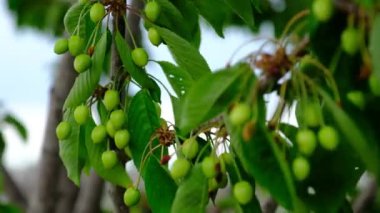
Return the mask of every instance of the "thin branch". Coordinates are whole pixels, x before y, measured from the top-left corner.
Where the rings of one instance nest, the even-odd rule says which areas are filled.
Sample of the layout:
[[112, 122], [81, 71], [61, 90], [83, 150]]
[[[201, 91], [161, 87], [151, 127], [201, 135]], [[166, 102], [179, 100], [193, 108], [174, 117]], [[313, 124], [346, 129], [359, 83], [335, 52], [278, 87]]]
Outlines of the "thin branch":
[[76, 213], [100, 213], [101, 211], [101, 201], [103, 194], [104, 186], [104, 182], [95, 172], [91, 172], [90, 176], [86, 177], [82, 177], [82, 182], [80, 192], [73, 212]]
[[366, 186], [358, 196], [354, 202], [352, 208], [353, 208], [353, 212], [357, 213], [361, 213], [368, 212], [368, 208], [373, 205], [374, 201], [376, 197], [377, 187], [377, 182], [375, 178], [370, 178]]

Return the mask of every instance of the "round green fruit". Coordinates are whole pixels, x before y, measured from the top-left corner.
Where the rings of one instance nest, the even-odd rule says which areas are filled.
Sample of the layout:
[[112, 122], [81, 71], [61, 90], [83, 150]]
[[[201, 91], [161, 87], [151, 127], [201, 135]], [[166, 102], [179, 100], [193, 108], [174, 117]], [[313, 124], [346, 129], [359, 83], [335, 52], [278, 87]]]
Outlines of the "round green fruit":
[[91, 138], [94, 143], [100, 143], [105, 140], [105, 139], [107, 135], [107, 131], [105, 126], [103, 125], [99, 125], [97, 126], [92, 130], [91, 134]]
[[148, 19], [153, 22], [156, 21], [160, 14], [160, 5], [155, 1], [151, 1], [147, 3], [144, 9], [145, 14]]
[[110, 120], [112, 123], [115, 129], [117, 130], [121, 128], [125, 122], [126, 116], [125, 118], [125, 114], [123, 110], [116, 110], [112, 112], [110, 116]]
[[371, 90], [372, 94], [374, 94], [376, 96], [380, 96], [380, 82], [376, 75], [374, 74], [372, 74], [369, 78], [368, 82], [370, 90]]
[[183, 144], [182, 147], [182, 152], [187, 159], [192, 159], [197, 156], [198, 151], [199, 147], [198, 143], [196, 139], [192, 137], [193, 138], [186, 139]]
[[131, 54], [132, 55], [132, 59], [135, 64], [140, 67], [144, 67], [148, 62], [148, 55], [146, 51], [142, 48], [137, 48], [133, 50]]
[[129, 131], [125, 129], [126, 130], [120, 130], [116, 132], [114, 138], [116, 147], [119, 149], [122, 149], [128, 145], [130, 139], [130, 135]]
[[95, 5], [94, 3], [90, 10], [90, 19], [95, 23], [97, 23], [102, 20], [105, 14], [105, 8], [103, 4], [99, 3], [95, 3]]
[[158, 46], [160, 45], [162, 41], [161, 37], [158, 32], [155, 28], [149, 28], [148, 32], [148, 36], [149, 40], [154, 46]]
[[250, 106], [248, 104], [244, 103], [239, 103], [234, 106], [229, 115], [229, 118], [232, 124], [235, 125], [240, 125], [247, 121], [249, 119], [251, 112]]
[[229, 165], [233, 165], [234, 161], [234, 158], [232, 154], [230, 153], [225, 152], [221, 154], [220, 157], [223, 161], [225, 164]]
[[113, 110], [116, 107], [120, 104], [120, 99], [118, 91], [114, 90], [107, 90], [104, 96], [103, 102], [105, 106], [105, 108], [109, 111]]
[[361, 109], [363, 109], [365, 106], [365, 99], [364, 95], [362, 91], [357, 90], [355, 91], [351, 91], [347, 93], [347, 99], [353, 104], [357, 107]]
[[335, 150], [339, 143], [339, 135], [337, 131], [333, 127], [329, 126], [325, 126], [321, 128], [318, 133], [318, 138], [321, 146], [326, 149], [329, 150]]
[[312, 5], [312, 11], [317, 20], [324, 22], [328, 21], [332, 17], [334, 8], [333, 9], [333, 5], [332, 0], [314, 0], [313, 4]]
[[70, 37], [68, 41], [68, 47], [69, 51], [72, 56], [76, 56], [82, 53], [84, 49], [85, 45], [85, 41], [80, 37], [76, 35], [74, 35]]
[[140, 201], [141, 195], [139, 190], [133, 187], [129, 187], [125, 192], [123, 197], [124, 203], [126, 206], [131, 207], [136, 205]]
[[320, 124], [320, 117], [318, 111], [318, 109], [319, 105], [315, 103], [312, 102], [307, 104], [305, 109], [304, 110], [304, 120], [307, 126], [312, 127], [318, 127]]
[[108, 150], [108, 151], [103, 152], [101, 157], [104, 168], [109, 169], [113, 168], [116, 164], [117, 164], [118, 160], [116, 152], [112, 150]]
[[67, 121], [64, 121], [60, 122], [56, 128], [56, 135], [59, 140], [64, 140], [68, 138], [71, 132], [71, 127], [70, 123], [66, 122]]
[[212, 179], [208, 179], [208, 190], [209, 192], [214, 191], [219, 188], [219, 185], [216, 179], [217, 178], [210, 178]]
[[296, 179], [300, 181], [304, 180], [305, 179], [309, 176], [310, 171], [310, 167], [309, 163], [306, 158], [300, 157], [298, 157], [293, 161], [292, 166], [293, 173]]
[[80, 125], [81, 125], [85, 124], [89, 116], [90, 110], [89, 112], [89, 108], [85, 105], [81, 105], [77, 107], [76, 107], [74, 111], [74, 118], [76, 122]]
[[239, 203], [244, 205], [245, 204], [249, 203], [252, 200], [253, 196], [253, 190], [251, 185], [246, 181], [240, 181], [233, 186], [233, 194], [236, 199]]
[[202, 166], [202, 170], [204, 174], [207, 178], [212, 178], [216, 177], [217, 173], [218, 173], [216, 169], [217, 160], [213, 157], [212, 156], [208, 156], [203, 159], [201, 166]]
[[68, 48], [68, 40], [63, 38], [59, 39], [55, 42], [54, 48], [54, 52], [57, 54], [62, 54], [67, 52]]
[[296, 140], [298, 146], [298, 150], [303, 154], [307, 155], [311, 155], [314, 151], [316, 147], [317, 143], [316, 135], [315, 134], [312, 130], [307, 129], [303, 130], [297, 131]]
[[77, 56], [76, 55], [74, 62], [74, 69], [79, 73], [81, 73], [87, 70], [91, 65], [91, 57], [89, 55], [85, 54], [81, 54]]
[[116, 130], [111, 121], [109, 121], [111, 120], [107, 121], [106, 126], [106, 130], [109, 136], [113, 138], [114, 138], [116, 131]]
[[186, 176], [190, 170], [191, 166], [191, 163], [187, 160], [183, 158], [178, 158], [173, 164], [171, 168], [170, 173], [173, 179], [178, 179], [182, 178]]
[[358, 50], [359, 48], [359, 34], [358, 30], [352, 27], [349, 27], [344, 30], [341, 35], [341, 43], [343, 51], [350, 55], [354, 55]]

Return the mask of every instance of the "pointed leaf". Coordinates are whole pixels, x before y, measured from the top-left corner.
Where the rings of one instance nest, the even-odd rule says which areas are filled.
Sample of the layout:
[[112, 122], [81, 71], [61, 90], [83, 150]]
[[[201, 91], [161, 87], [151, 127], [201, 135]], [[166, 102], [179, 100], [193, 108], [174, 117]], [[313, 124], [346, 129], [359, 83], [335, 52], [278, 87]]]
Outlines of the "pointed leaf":
[[75, 107], [85, 102], [92, 94], [98, 85], [99, 80], [103, 70], [103, 65], [105, 56], [107, 49], [107, 33], [106, 31], [96, 45], [94, 54], [92, 58], [92, 64], [90, 69], [80, 74], [76, 79], [64, 104], [64, 108]]
[[236, 14], [242, 18], [249, 26], [253, 26], [254, 24], [253, 10], [252, 9], [251, 0], [225, 0], [226, 2]]
[[28, 136], [28, 133], [24, 125], [17, 119], [13, 116], [9, 114], [4, 118], [4, 120], [5, 122], [13, 127], [24, 141], [26, 141]]
[[371, 54], [373, 66], [374, 68], [373, 70], [379, 81], [380, 81], [380, 61], [378, 60], [380, 57], [380, 15], [378, 14], [375, 18], [373, 23], [372, 30], [370, 37], [370, 41], [369, 48]]
[[66, 31], [70, 34], [78, 33], [79, 36], [87, 41], [95, 27], [95, 24], [91, 21], [89, 16], [90, 4], [86, 4], [76, 3], [67, 11], [64, 17], [64, 24]]
[[[228, 16], [229, 10], [229, 9], [224, 0], [206, 0], [208, 1], [200, 0], [195, 0], [196, 7], [197, 7], [201, 15], [209, 22], [216, 32], [220, 37], [223, 37], [223, 30], [224, 24]], [[216, 8], [215, 5], [219, 5]]]
[[198, 50], [187, 41], [180, 37], [174, 33], [164, 28], [157, 27], [158, 32], [164, 41], [165, 41], [175, 60], [180, 67], [184, 69], [191, 75], [194, 80], [197, 80], [204, 75], [211, 72], [210, 68], [205, 60], [201, 55]]

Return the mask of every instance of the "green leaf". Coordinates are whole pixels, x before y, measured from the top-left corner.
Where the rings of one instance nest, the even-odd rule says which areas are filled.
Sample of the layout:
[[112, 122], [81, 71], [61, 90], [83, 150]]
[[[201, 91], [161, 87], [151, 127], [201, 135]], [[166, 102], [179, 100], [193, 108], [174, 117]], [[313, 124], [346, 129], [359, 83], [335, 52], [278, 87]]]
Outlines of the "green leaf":
[[171, 209], [171, 212], [176, 213], [174, 212], [189, 213], [193, 213], [198, 212], [196, 213], [206, 212], [206, 208], [209, 199], [208, 194], [208, 179], [204, 175], [200, 164], [197, 164], [192, 168], [190, 173], [187, 178], [182, 181], [177, 191], [176, 196]]
[[[155, 147], [157, 144], [157, 140], [153, 140], [153, 144], [148, 144], [151, 142], [151, 138], [160, 124], [159, 118], [156, 112], [155, 106], [146, 90], [142, 90], [136, 94], [132, 100], [129, 108], [128, 117], [128, 125], [131, 136], [130, 147], [134, 163], [144, 178], [145, 187], [147, 190], [147, 194], [148, 202], [153, 212], [160, 212], [165, 213], [170, 212], [170, 207], [173, 202], [175, 193], [177, 186], [168, 173], [159, 163], [158, 160], [161, 149], [157, 150], [159, 152], [150, 153], [149, 147]], [[141, 162], [144, 157], [146, 160], [142, 167]], [[146, 158], [148, 153], [151, 154]]]
[[0, 212], [9, 213], [21, 213], [24, 211], [22, 211], [16, 206], [9, 204], [0, 204]]
[[346, 136], [346, 140], [359, 155], [366, 166], [368, 170], [372, 171], [375, 174], [379, 174], [380, 171], [378, 165], [380, 165], [379, 161], [380, 157], [378, 150], [374, 149], [368, 142], [368, 141], [359, 128], [350, 118], [331, 98], [326, 92], [319, 88], [319, 93], [323, 98], [325, 102], [325, 105], [330, 114], [335, 121], [337, 126], [341, 132]]
[[90, 4], [86, 4], [76, 3], [68, 10], [64, 18], [64, 24], [66, 31], [70, 34], [72, 34], [77, 33], [79, 36], [87, 41], [95, 27], [95, 25], [90, 19], [89, 14]]
[[164, 41], [165, 41], [175, 60], [179, 66], [187, 71], [191, 75], [194, 80], [198, 80], [200, 78], [204, 75], [211, 72], [211, 71], [207, 63], [196, 48], [191, 45], [190, 43], [169, 30], [163, 28], [157, 27], [158, 32]]
[[73, 108], [81, 104], [87, 100], [92, 94], [98, 85], [103, 68], [103, 64], [107, 49], [107, 32], [104, 32], [101, 38], [96, 45], [94, 54], [92, 58], [92, 64], [90, 69], [80, 74], [76, 79], [64, 104], [64, 109], [69, 107]]
[[85, 126], [81, 126], [77, 124], [73, 116], [74, 109], [68, 108], [64, 114], [64, 119], [62, 120], [69, 122], [71, 126], [71, 131], [70, 136], [66, 139], [59, 142], [59, 155], [62, 160], [65, 167], [67, 171], [69, 179], [71, 179], [75, 184], [79, 186], [80, 182], [81, 172], [84, 166], [87, 159], [87, 152], [85, 144]]
[[13, 116], [9, 114], [5, 116], [4, 121], [8, 124], [12, 126], [18, 133], [23, 140], [26, 141], [28, 136], [28, 133], [24, 125], [17, 119]]
[[[191, 87], [182, 103], [180, 122], [179, 126], [183, 133], [187, 133], [188, 132], [199, 124], [212, 116], [207, 116], [210, 111], [213, 110], [213, 115], [220, 113], [227, 108], [229, 103], [234, 99], [234, 95], [228, 96], [223, 96], [223, 94], [245, 73], [251, 74], [249, 66], [245, 64], [243, 64], [218, 72], [207, 75], [200, 79]], [[216, 104], [221, 98], [225, 101], [222, 101], [223, 105], [216, 106]], [[219, 109], [216, 112], [215, 109]]]
[[129, 187], [132, 183], [132, 181], [126, 172], [124, 165], [119, 161], [115, 166], [110, 169], [104, 168], [101, 158], [103, 152], [107, 150], [107, 143], [103, 142], [98, 144], [94, 144], [90, 136], [92, 130], [95, 126], [95, 124], [91, 119], [85, 127], [85, 142], [88, 154], [88, 159], [89, 157], [90, 164], [95, 171], [99, 176], [105, 180], [110, 182], [113, 184], [118, 185], [125, 188]]
[[169, 62], [164, 61], [160, 61], [158, 62], [164, 72], [165, 75], [177, 95], [177, 97], [183, 96], [188, 90], [192, 85], [194, 81], [193, 80], [191, 76], [184, 70]]
[[226, 4], [230, 6], [233, 11], [243, 20], [250, 26], [254, 26], [254, 19], [252, 7], [251, 2], [251, 0], [225, 0]]
[[2, 161], [2, 159], [4, 152], [6, 144], [6, 142], [3, 134], [0, 130], [0, 161]]
[[[228, 16], [229, 10], [229, 9], [226, 4], [223, 0], [206, 0], [208, 1], [200, 0], [194, 0], [195, 4], [199, 11], [202, 16], [209, 22], [216, 32], [220, 37], [224, 37], [223, 32], [223, 30], [224, 24]], [[217, 7], [214, 5], [218, 5]]]
[[369, 48], [371, 54], [373, 66], [374, 69], [373, 70], [379, 81], [380, 81], [380, 61], [378, 60], [380, 57], [380, 16], [378, 13], [375, 18], [373, 23], [372, 30], [370, 37], [370, 41]]

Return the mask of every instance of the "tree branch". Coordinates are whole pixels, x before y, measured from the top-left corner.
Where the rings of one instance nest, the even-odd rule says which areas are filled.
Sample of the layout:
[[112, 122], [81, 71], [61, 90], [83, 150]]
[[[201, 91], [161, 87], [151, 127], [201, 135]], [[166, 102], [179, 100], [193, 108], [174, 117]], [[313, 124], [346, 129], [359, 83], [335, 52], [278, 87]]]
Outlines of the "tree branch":
[[373, 205], [373, 203], [376, 197], [377, 189], [377, 183], [376, 179], [371, 177], [368, 181], [367, 185], [362, 191], [353, 203], [352, 209], [353, 207], [353, 212], [357, 213], [361, 213], [368, 212], [368, 208]]
[[0, 164], [0, 169], [3, 176], [4, 192], [5, 190], [6, 195], [10, 201], [11, 202], [15, 204], [22, 209], [25, 210], [27, 206], [27, 201], [24, 195], [21, 191], [17, 184], [14, 180], [11, 175], [8, 171], [4, 166]]
[[68, 179], [66, 169], [62, 166], [61, 168], [59, 180], [58, 185], [58, 198], [56, 208], [56, 213], [62, 213], [73, 212], [74, 206], [78, 197], [79, 189], [72, 181]]
[[78, 213], [100, 213], [101, 211], [101, 201], [103, 194], [104, 186], [104, 182], [95, 172], [91, 172], [90, 176], [84, 177], [82, 177], [82, 183], [78, 198], [73, 212]]

